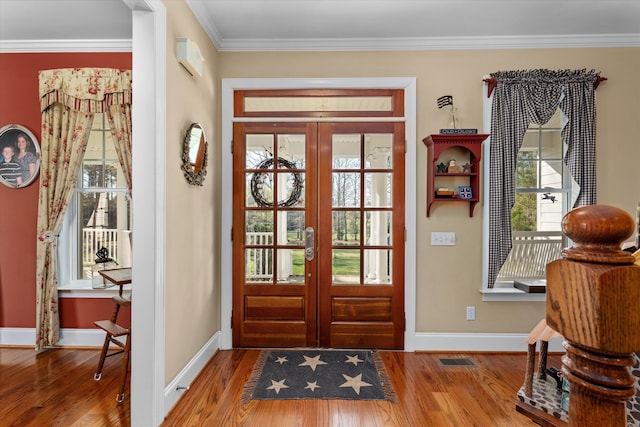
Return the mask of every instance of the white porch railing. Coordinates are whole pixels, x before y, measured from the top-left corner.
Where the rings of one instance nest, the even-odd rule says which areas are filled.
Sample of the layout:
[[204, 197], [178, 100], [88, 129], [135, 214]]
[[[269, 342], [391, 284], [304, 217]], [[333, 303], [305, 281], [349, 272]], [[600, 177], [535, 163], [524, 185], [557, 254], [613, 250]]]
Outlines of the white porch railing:
[[246, 232], [246, 245], [266, 245], [271, 247], [259, 248], [247, 248], [245, 255], [245, 276], [247, 281], [257, 281], [272, 280], [273, 276], [273, 249], [271, 245], [273, 245], [273, 232]]
[[512, 249], [498, 276], [497, 281], [511, 281], [517, 279], [542, 279], [546, 278], [546, 265], [552, 261], [561, 258], [562, 244], [562, 232], [513, 232], [513, 236]]
[[82, 256], [83, 264], [95, 264], [96, 253], [100, 248], [105, 247], [108, 251], [109, 257], [115, 260], [119, 260], [118, 253], [118, 229], [113, 229], [83, 228], [82, 237], [83, 241], [82, 242], [83, 254]]

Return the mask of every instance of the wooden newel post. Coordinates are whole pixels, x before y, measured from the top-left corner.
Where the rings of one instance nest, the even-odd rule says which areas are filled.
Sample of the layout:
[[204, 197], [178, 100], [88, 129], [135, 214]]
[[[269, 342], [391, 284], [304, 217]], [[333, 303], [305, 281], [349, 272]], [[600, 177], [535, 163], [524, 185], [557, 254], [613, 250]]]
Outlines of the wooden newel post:
[[625, 402], [635, 394], [634, 379], [628, 368], [633, 365], [632, 353], [640, 351], [640, 266], [634, 264], [635, 258], [629, 253], [621, 250], [621, 243], [633, 234], [635, 227], [632, 217], [624, 211], [614, 207], [602, 205], [591, 205], [571, 210], [563, 219], [562, 225], [563, 231], [575, 244], [563, 251], [563, 258], [547, 265], [546, 323], [565, 337], [564, 345], [567, 352], [563, 358], [562, 372], [570, 382], [569, 425], [584, 427], [626, 426]]

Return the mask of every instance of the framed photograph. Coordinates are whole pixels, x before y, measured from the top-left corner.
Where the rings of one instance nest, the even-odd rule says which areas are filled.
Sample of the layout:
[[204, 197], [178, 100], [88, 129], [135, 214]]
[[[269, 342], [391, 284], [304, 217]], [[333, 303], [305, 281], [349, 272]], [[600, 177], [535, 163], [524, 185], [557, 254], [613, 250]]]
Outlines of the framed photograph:
[[10, 124], [0, 128], [0, 182], [5, 185], [12, 188], [21, 188], [30, 185], [38, 175], [40, 167], [40, 146], [33, 133], [23, 126], [14, 124]]

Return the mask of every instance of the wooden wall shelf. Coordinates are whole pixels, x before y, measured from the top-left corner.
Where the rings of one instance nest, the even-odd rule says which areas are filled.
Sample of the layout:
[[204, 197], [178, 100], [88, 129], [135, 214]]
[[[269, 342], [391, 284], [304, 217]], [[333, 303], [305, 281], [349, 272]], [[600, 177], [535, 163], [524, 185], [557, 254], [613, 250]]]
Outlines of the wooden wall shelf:
[[[472, 217], [476, 205], [480, 200], [480, 162], [482, 155], [482, 142], [490, 135], [486, 134], [433, 134], [422, 140], [428, 149], [427, 174], [427, 217], [430, 216], [432, 206], [434, 202], [465, 202], [469, 204], [469, 216]], [[437, 172], [439, 163], [447, 164], [451, 159], [455, 159], [460, 168], [467, 162], [470, 166], [470, 172], [460, 173]], [[472, 198], [460, 198], [457, 192], [459, 185], [471, 187]], [[439, 197], [435, 192], [443, 186], [455, 191], [454, 197]]]

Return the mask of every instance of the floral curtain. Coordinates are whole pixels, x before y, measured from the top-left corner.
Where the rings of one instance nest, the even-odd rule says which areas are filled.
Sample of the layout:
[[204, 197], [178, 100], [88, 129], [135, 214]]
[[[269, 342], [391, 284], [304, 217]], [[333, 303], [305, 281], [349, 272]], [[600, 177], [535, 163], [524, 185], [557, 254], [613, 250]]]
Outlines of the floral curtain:
[[495, 80], [491, 116], [489, 196], [489, 250], [488, 287], [493, 288], [498, 274], [512, 248], [511, 211], [515, 202], [515, 171], [518, 152], [522, 144], [525, 132], [530, 123], [545, 124], [559, 107], [568, 121], [560, 133], [567, 151], [563, 159], [575, 183], [573, 207], [596, 203], [595, 148], [595, 84], [599, 76], [595, 71], [575, 70], [551, 70], [539, 69], [527, 71], [508, 71], [492, 73], [491, 77]]
[[41, 135], [41, 164], [38, 207], [37, 228], [36, 327], [36, 351], [55, 345], [59, 339], [58, 292], [56, 248], [57, 238], [66, 211], [74, 192], [95, 113], [99, 112], [111, 115], [110, 121], [123, 166], [127, 171], [129, 189], [131, 185], [131, 121], [130, 117], [131, 93], [131, 71], [101, 68], [81, 68], [39, 71], [39, 92], [42, 116]]

